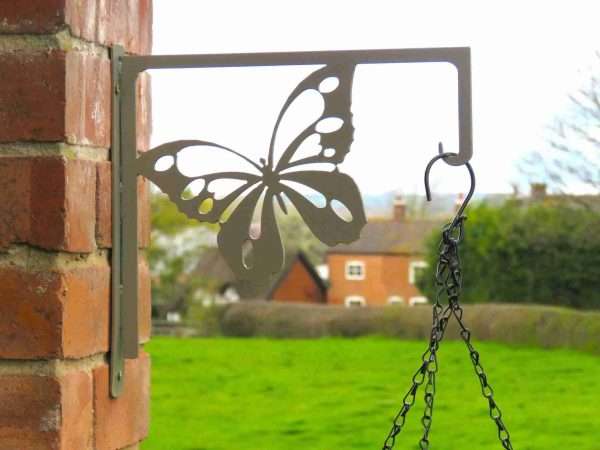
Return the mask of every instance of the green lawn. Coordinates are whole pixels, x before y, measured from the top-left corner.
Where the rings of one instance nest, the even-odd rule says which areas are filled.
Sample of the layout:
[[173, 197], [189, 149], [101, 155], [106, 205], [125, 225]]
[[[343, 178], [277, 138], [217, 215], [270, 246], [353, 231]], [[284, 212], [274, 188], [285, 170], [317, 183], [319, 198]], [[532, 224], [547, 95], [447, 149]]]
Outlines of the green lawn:
[[[147, 347], [153, 359], [152, 416], [150, 437], [142, 448], [146, 450], [321, 450], [381, 449], [382, 443], [426, 344], [379, 338], [302, 340], [233, 339], [176, 339], [156, 338]], [[552, 351], [479, 343], [482, 359], [511, 433], [515, 450], [600, 450], [600, 358], [571, 351]], [[501, 449], [494, 426], [489, 417], [464, 345], [458, 342], [444, 342], [441, 349], [438, 389], [431, 442], [432, 450], [470, 450]], [[397, 449], [417, 449], [422, 402], [410, 412], [406, 430], [396, 445]]]

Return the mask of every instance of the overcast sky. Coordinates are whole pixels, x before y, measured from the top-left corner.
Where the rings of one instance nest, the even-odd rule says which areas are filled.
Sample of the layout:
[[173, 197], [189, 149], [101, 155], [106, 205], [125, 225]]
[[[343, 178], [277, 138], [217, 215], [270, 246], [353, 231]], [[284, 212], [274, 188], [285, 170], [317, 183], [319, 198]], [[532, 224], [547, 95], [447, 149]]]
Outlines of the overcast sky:
[[[519, 175], [515, 164], [529, 152], [544, 147], [545, 128], [567, 108], [567, 95], [580, 87], [593, 65], [600, 42], [598, 27], [600, 2], [591, 0], [537, 1], [392, 1], [242, 1], [154, 0], [154, 54], [219, 53], [454, 46], [470, 46], [472, 51], [474, 127], [474, 166], [478, 176], [478, 192], [509, 192]], [[395, 189], [407, 192], [422, 192], [421, 179], [425, 164], [435, 154], [437, 142], [443, 140], [448, 150], [456, 150], [456, 74], [449, 65], [360, 65], [356, 73], [353, 94], [355, 138], [351, 151], [339, 169], [354, 176], [363, 192], [373, 194]], [[232, 147], [255, 160], [266, 155], [270, 133], [280, 106], [294, 86], [315, 68], [153, 71], [154, 145], [170, 140], [186, 138], [209, 140]], [[466, 190], [466, 171], [441, 164], [433, 173], [435, 189], [441, 192], [456, 192]]]

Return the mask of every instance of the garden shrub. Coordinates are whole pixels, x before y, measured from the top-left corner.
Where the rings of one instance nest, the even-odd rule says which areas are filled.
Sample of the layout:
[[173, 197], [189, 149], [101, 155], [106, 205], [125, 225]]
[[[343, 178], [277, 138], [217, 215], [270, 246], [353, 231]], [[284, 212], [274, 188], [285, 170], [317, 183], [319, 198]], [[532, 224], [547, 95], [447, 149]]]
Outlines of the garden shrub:
[[[353, 337], [376, 335], [396, 338], [425, 340], [429, 337], [431, 326], [431, 309], [425, 306], [409, 307], [395, 306], [360, 308], [349, 308], [327, 305], [305, 305], [270, 302], [243, 302], [226, 307], [221, 317], [221, 331], [225, 336], [288, 338]], [[502, 343], [552, 348], [565, 347], [600, 354], [600, 313], [548, 306], [504, 304], [465, 305], [465, 321], [473, 333], [475, 340], [493, 341]], [[455, 319], [451, 321], [446, 334], [448, 339], [460, 339]]]
[[[511, 303], [531, 303], [588, 309], [600, 307], [600, 216], [596, 212], [564, 202], [540, 203], [526, 206], [517, 201], [509, 201], [498, 208], [483, 204], [469, 208], [464, 241], [460, 249], [463, 268], [464, 287], [461, 301], [468, 303], [494, 302]], [[419, 287], [430, 299], [435, 295], [432, 283], [434, 269], [437, 265], [439, 233], [435, 233], [430, 239], [427, 248], [429, 269], [423, 272], [418, 282]]]

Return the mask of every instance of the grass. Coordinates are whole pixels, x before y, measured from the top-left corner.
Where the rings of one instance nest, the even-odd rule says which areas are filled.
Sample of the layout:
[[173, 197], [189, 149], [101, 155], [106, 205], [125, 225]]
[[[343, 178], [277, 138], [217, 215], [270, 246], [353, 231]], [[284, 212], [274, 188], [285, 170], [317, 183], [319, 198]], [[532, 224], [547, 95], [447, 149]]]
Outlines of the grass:
[[[153, 359], [152, 415], [150, 436], [142, 450], [287, 450], [380, 449], [426, 344], [379, 338], [299, 340], [238, 339], [182, 339], [156, 338], [147, 347]], [[478, 347], [516, 450], [600, 450], [600, 358], [573, 351], [523, 348], [480, 342]], [[432, 450], [474, 450], [501, 449], [494, 425], [490, 419], [464, 345], [459, 342], [444, 342], [440, 351], [438, 385], [431, 442]], [[423, 398], [419, 394], [418, 402], [409, 414], [406, 428], [396, 445], [396, 449], [418, 449]]]

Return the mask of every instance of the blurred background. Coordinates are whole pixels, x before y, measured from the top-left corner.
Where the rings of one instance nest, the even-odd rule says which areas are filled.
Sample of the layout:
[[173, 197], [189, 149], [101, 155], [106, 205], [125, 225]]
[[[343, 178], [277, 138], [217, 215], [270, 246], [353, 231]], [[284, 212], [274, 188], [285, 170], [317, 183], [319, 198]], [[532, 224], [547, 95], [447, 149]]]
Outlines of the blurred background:
[[[153, 359], [152, 433], [142, 448], [167, 450], [380, 448], [428, 344], [441, 227], [454, 216], [468, 189], [467, 170], [438, 163], [432, 171], [433, 202], [426, 202], [422, 182], [425, 166], [443, 141], [446, 151], [458, 151], [457, 72], [448, 64], [390, 64], [356, 68], [352, 93], [354, 137], [350, 152], [338, 169], [352, 176], [360, 188], [368, 222], [356, 243], [328, 248], [317, 240], [294, 209], [277, 214], [286, 254], [286, 267], [268, 286], [248, 297], [217, 250], [218, 226], [188, 220], [157, 188], [152, 191], [152, 245], [148, 251], [153, 281], [153, 340], [148, 347]], [[206, 2], [154, 0], [154, 54], [185, 54], [468, 46], [472, 53], [474, 152], [477, 191], [467, 211], [466, 236], [462, 247], [465, 317], [516, 449], [598, 449], [600, 422], [600, 46], [597, 29], [600, 5], [587, 1], [422, 2], [352, 1], [305, 2], [237, 1]], [[319, 66], [301, 67], [152, 71], [153, 146], [180, 139], [202, 139], [232, 148], [257, 162], [266, 157], [275, 120], [290, 91]], [[440, 348], [437, 394], [431, 442], [439, 450], [502, 448], [466, 349], [454, 324]], [[179, 159], [190, 177], [236, 167], [217, 151], [208, 162], [189, 151]], [[422, 432], [423, 390], [395, 447], [416, 449]], [[316, 106], [307, 100], [290, 121], [304, 126]]]

